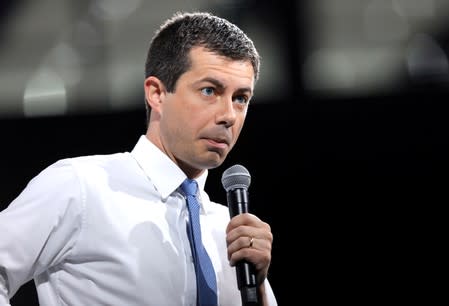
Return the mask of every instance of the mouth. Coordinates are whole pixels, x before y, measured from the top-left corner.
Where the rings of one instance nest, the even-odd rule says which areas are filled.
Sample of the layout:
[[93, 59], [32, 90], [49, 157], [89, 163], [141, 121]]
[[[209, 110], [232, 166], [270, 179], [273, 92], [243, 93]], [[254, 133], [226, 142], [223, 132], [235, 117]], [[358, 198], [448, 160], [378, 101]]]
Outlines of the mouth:
[[230, 142], [227, 138], [223, 138], [220, 137], [216, 138], [203, 138], [207, 141], [208, 145], [212, 147], [213, 148], [217, 149], [217, 148], [222, 150], [226, 149], [230, 147]]

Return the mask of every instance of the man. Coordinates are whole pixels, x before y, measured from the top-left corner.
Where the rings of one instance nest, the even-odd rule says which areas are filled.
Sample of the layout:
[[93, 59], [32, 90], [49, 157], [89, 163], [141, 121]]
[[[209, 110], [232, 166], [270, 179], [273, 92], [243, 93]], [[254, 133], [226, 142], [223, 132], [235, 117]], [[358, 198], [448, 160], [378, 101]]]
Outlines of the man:
[[[40, 305], [240, 305], [242, 297], [237, 285], [235, 263], [246, 260], [255, 267], [258, 301], [263, 305], [277, 305], [267, 275], [271, 260], [272, 235], [270, 226], [252, 214], [244, 213], [230, 219], [227, 207], [210, 201], [204, 189], [208, 171], [221, 165], [235, 144], [242, 129], [259, 71], [259, 56], [251, 40], [234, 24], [210, 13], [178, 13], [164, 23], [152, 39], [147, 57], [144, 87], [148, 118], [148, 127], [131, 152], [80, 157], [61, 160], [51, 165], [31, 181], [24, 190], [0, 215], [0, 305], [8, 304], [9, 300], [23, 283], [35, 279]], [[194, 243], [194, 218], [189, 206], [191, 197], [200, 204], [200, 239]], [[200, 190], [190, 195], [184, 188], [185, 182], [197, 184]], [[209, 264], [205, 264], [200, 257], [206, 257]], [[202, 297], [205, 289], [209, 297]], [[203, 291], [204, 278], [207, 285]]]

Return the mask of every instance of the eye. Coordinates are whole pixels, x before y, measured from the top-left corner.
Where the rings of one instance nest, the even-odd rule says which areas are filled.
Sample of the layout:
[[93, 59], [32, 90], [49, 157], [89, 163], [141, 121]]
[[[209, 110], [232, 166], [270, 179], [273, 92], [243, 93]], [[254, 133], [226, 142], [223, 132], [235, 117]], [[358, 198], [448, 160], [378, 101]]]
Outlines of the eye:
[[247, 104], [249, 102], [249, 98], [245, 95], [237, 95], [239, 96], [235, 96], [234, 99], [235, 102], [241, 104]]
[[206, 87], [201, 89], [201, 93], [206, 96], [211, 96], [215, 93], [215, 89], [212, 87]]

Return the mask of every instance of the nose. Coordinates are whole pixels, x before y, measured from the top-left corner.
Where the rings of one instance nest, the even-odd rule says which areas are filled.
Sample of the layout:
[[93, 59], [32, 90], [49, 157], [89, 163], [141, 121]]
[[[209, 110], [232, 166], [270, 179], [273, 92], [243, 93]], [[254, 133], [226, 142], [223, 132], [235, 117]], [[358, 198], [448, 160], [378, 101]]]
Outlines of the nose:
[[217, 104], [219, 108], [217, 112], [216, 119], [217, 124], [222, 124], [226, 126], [227, 127], [233, 126], [236, 120], [237, 116], [237, 115], [234, 102], [232, 97], [222, 97], [221, 101]]

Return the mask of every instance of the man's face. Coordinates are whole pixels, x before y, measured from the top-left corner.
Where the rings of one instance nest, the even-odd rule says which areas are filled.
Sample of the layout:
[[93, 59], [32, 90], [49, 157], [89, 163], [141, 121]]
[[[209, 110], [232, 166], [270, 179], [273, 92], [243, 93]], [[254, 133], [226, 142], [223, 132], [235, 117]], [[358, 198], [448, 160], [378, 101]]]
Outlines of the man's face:
[[247, 111], [249, 101], [253, 94], [254, 84], [254, 72], [250, 61], [234, 61], [210, 52], [200, 46], [191, 50], [190, 56], [192, 65], [190, 69], [179, 77], [174, 93], [168, 93], [162, 98], [160, 112], [160, 143], [164, 151], [185, 171], [191, 173], [199, 173], [206, 169], [219, 167], [235, 144], [243, 126]]

